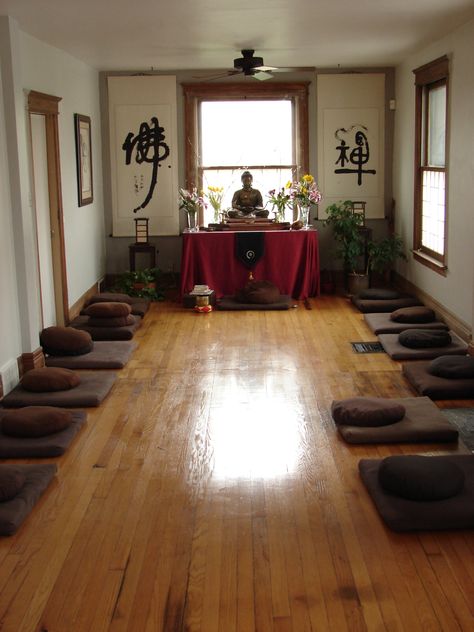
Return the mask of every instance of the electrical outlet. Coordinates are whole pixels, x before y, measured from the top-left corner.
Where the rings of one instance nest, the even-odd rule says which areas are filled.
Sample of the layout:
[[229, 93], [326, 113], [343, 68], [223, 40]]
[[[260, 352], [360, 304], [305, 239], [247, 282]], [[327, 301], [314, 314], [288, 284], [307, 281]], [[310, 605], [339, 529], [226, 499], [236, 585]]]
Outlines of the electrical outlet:
[[0, 374], [2, 379], [3, 389], [3, 395], [8, 394], [19, 382], [19, 378], [18, 365], [16, 360], [12, 359], [3, 365], [0, 369]]

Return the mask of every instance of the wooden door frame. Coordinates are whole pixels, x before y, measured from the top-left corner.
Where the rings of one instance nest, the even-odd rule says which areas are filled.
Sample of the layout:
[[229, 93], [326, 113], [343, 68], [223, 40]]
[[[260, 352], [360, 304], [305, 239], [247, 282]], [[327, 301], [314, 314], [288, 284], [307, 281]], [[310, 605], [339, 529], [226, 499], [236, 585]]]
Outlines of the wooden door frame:
[[65, 250], [60, 162], [58, 125], [59, 105], [61, 98], [34, 91], [30, 91], [28, 95], [28, 108], [31, 139], [31, 114], [43, 115], [45, 119], [47, 164], [50, 218], [52, 235], [53, 277], [57, 325], [65, 325], [69, 323], [68, 289]]

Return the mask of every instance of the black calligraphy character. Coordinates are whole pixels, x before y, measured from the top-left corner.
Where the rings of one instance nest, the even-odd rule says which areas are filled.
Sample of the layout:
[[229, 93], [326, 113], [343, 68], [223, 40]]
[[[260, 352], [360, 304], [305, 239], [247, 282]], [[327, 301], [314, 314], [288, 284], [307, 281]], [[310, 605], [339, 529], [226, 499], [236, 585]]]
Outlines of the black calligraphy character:
[[133, 210], [134, 213], [146, 207], [152, 198], [157, 181], [157, 176], [159, 164], [169, 156], [170, 152], [169, 146], [165, 142], [164, 128], [159, 126], [158, 118], [152, 116], [151, 123], [151, 127], [146, 121], [140, 124], [139, 132], [134, 138], [133, 131], [128, 134], [121, 148], [126, 152], [126, 157], [125, 164], [130, 165], [133, 151], [136, 147], [136, 155], [135, 159], [138, 164], [145, 162], [153, 164], [153, 168], [149, 190], [142, 204]]
[[[342, 139], [340, 145], [335, 148], [339, 151], [339, 156], [335, 164], [340, 163], [342, 168], [335, 169], [335, 173], [357, 173], [357, 183], [360, 187], [362, 183], [362, 174], [376, 174], [376, 169], [363, 169], [363, 166], [369, 161], [370, 155], [369, 143], [365, 133], [360, 130], [356, 132], [354, 139], [356, 147], [354, 147], [348, 157], [348, 152], [350, 148]], [[348, 168], [344, 168], [347, 161], [356, 167], [352, 169]], [[351, 130], [343, 130], [336, 131], [336, 137], [337, 139], [340, 131], [346, 132]]]

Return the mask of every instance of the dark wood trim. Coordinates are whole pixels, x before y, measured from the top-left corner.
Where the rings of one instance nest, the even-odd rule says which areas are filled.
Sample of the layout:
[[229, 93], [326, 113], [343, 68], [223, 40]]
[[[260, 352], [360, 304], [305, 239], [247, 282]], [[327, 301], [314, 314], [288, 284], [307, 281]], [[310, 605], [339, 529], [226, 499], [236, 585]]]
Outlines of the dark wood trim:
[[413, 250], [412, 253], [415, 260], [429, 268], [439, 274], [443, 276], [447, 276], [447, 266], [443, 263], [425, 253], [421, 250]]
[[89, 302], [91, 297], [96, 294], [100, 291], [100, 286], [103, 280], [104, 279], [100, 279], [95, 283], [69, 308], [69, 322], [79, 315], [83, 307]]
[[3, 382], [1, 374], [0, 377], [0, 401], [3, 397]]
[[59, 115], [59, 103], [62, 99], [61, 97], [57, 97], [32, 90], [28, 94], [28, 111], [31, 113], [46, 115], [57, 116]]
[[20, 377], [30, 370], [36, 368], [40, 368], [45, 366], [45, 357], [41, 346], [34, 351], [30, 353], [23, 353], [20, 358], [18, 363], [19, 365], [19, 371]]
[[434, 83], [446, 77], [449, 73], [449, 57], [446, 55], [436, 59], [413, 70], [415, 77], [415, 83], [418, 85], [424, 85]]

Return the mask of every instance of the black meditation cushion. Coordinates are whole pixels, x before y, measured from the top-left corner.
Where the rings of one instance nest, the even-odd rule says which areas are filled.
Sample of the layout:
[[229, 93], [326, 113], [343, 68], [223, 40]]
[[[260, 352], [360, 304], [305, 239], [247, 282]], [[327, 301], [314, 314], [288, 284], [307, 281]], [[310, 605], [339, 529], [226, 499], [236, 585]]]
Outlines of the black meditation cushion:
[[414, 349], [431, 348], [445, 347], [451, 343], [452, 339], [450, 333], [444, 330], [411, 329], [400, 332], [398, 340], [400, 344], [406, 347]]
[[120, 316], [107, 318], [103, 317], [90, 317], [87, 324], [91, 327], [121, 327], [133, 325], [135, 324], [135, 318], [131, 315], [126, 316]]
[[378, 474], [378, 480], [383, 489], [392, 494], [409, 500], [420, 501], [433, 501], [451, 498], [463, 490], [465, 476], [463, 470], [455, 464], [447, 460], [416, 455], [387, 457], [381, 461]]
[[126, 294], [120, 293], [105, 292], [99, 294], [93, 295], [90, 300], [90, 304], [102, 302], [116, 302], [132, 304], [137, 300]]
[[33, 392], [47, 392], [68, 390], [80, 384], [80, 376], [75, 372], [68, 369], [52, 367], [44, 367], [30, 370], [26, 373], [21, 380], [21, 384], [24, 389]]
[[47, 406], [28, 406], [20, 409], [9, 411], [3, 416], [2, 423], [2, 432], [6, 435], [16, 437], [24, 437], [33, 438], [45, 436], [59, 432], [68, 427], [73, 422], [73, 414], [71, 411], [55, 407]]
[[408, 307], [397, 309], [390, 314], [390, 319], [395, 322], [412, 324], [410, 323], [429, 323], [435, 320], [435, 312], [431, 309], [424, 306], [414, 306], [412, 307]]
[[474, 356], [440, 356], [431, 362], [428, 368], [428, 372], [433, 375], [449, 379], [467, 379], [474, 378]]
[[5, 502], [10, 500], [16, 496], [21, 490], [26, 480], [26, 474], [14, 466], [4, 465], [0, 465], [0, 502]]
[[368, 300], [391, 300], [398, 299], [400, 296], [397, 291], [383, 288], [368, 288], [368, 289], [361, 291], [358, 296], [359, 299]]
[[131, 314], [131, 307], [128, 303], [114, 302], [101, 302], [97, 303], [94, 303], [88, 306], [85, 310], [85, 314], [94, 318], [106, 318], [125, 317]]
[[40, 337], [40, 343], [45, 353], [54, 356], [67, 356], [82, 355], [90, 352], [93, 348], [93, 342], [89, 333], [85, 331], [81, 331], [71, 327], [66, 327], [52, 326], [42, 330]]
[[331, 408], [331, 413], [336, 424], [341, 425], [368, 427], [377, 427], [393, 424], [401, 420], [405, 415], [405, 408], [402, 404], [382, 398], [355, 397], [353, 398], [333, 401]]
[[238, 292], [235, 297], [236, 301], [241, 303], [260, 304], [268, 304], [277, 303], [280, 299], [280, 294], [279, 290], [272, 282], [263, 280], [259, 281], [249, 281], [243, 289]]

